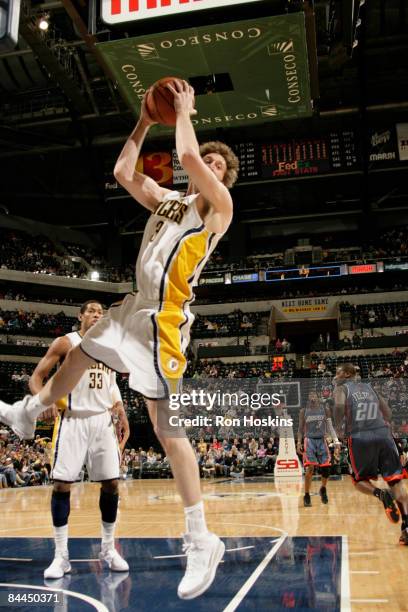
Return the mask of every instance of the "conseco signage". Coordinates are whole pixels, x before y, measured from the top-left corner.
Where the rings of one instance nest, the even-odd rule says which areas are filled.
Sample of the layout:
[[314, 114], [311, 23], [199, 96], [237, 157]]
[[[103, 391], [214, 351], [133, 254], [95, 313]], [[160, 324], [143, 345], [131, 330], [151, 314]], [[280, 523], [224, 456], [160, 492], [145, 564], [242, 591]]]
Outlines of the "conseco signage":
[[261, 0], [101, 0], [101, 15], [104, 22], [108, 24], [117, 24], [130, 21], [143, 20], [155, 17], [164, 17], [198, 10], [209, 9], [217, 9], [221, 7], [232, 7], [239, 4], [248, 4], [252, 2], [258, 2]]

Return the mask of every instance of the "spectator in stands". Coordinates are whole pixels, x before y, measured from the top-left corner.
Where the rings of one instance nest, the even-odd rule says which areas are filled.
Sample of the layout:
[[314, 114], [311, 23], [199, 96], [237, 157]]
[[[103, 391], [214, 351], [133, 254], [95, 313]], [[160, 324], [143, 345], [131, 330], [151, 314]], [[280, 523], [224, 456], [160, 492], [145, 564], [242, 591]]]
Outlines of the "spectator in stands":
[[290, 348], [290, 344], [286, 338], [283, 338], [282, 343], [282, 352], [285, 353], [289, 352]]
[[211, 449], [206, 456], [205, 456], [203, 461], [202, 470], [204, 477], [208, 477], [208, 478], [216, 476], [215, 475], [215, 455], [214, 453]]
[[214, 451], [220, 450], [222, 448], [222, 444], [221, 443], [218, 439], [214, 437], [212, 441], [211, 448]]

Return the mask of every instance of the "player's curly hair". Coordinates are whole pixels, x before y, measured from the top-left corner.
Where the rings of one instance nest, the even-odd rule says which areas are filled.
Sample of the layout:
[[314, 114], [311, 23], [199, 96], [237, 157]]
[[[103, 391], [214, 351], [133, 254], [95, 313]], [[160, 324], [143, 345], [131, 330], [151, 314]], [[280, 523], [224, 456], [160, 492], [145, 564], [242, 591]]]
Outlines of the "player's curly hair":
[[238, 177], [239, 165], [239, 161], [236, 155], [228, 145], [219, 141], [210, 141], [200, 145], [200, 153], [201, 158], [210, 153], [217, 153], [223, 156], [226, 162], [227, 168], [223, 181], [224, 185], [229, 189], [231, 189], [235, 183]]

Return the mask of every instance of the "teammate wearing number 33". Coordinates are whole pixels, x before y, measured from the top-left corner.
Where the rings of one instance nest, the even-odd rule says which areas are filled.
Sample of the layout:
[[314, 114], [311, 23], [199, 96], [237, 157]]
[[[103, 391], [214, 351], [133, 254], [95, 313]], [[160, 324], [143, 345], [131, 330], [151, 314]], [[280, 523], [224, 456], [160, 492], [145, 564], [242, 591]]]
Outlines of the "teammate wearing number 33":
[[[68, 547], [68, 520], [70, 512], [70, 485], [78, 479], [82, 466], [86, 464], [90, 480], [101, 482], [100, 499], [102, 542], [100, 557], [113, 571], [127, 571], [130, 567], [114, 548], [114, 533], [118, 504], [118, 487], [120, 467], [120, 449], [113, 419], [119, 419], [122, 449], [129, 435], [129, 428], [116, 378], [116, 374], [102, 363], [95, 362], [90, 365], [72, 391], [57, 401], [53, 416], [57, 417], [54, 427], [52, 469], [51, 476], [54, 482], [51, 504], [55, 543], [55, 558], [44, 574], [45, 579], [59, 579], [70, 570]], [[81, 306], [79, 315], [80, 329], [54, 340], [46, 354], [39, 362], [30, 379], [30, 390], [34, 393], [41, 392], [43, 382], [55, 365], [62, 364], [71, 350], [80, 344], [83, 336], [101, 319], [103, 312], [101, 304], [91, 300]]]
[[[397, 523], [402, 516], [400, 544], [408, 546], [408, 495], [402, 480], [407, 476], [401, 464], [397, 448], [390, 429], [390, 425], [392, 413], [386, 401], [375, 391], [370, 383], [361, 381], [354, 365], [347, 362], [338, 368], [334, 381], [335, 419], [339, 436], [346, 435], [353, 480], [357, 490], [364, 494], [373, 495], [382, 502], [387, 516], [391, 522]], [[370, 481], [376, 480], [380, 474], [390, 487], [383, 489], [374, 486]]]
[[62, 366], [36, 397], [27, 397], [11, 406], [0, 401], [0, 420], [8, 424], [22, 437], [33, 437], [35, 417], [72, 389], [90, 364], [99, 361], [118, 372], [129, 372], [129, 386], [144, 395], [152, 424], [170, 462], [173, 475], [184, 506], [186, 529], [184, 544], [187, 560], [186, 573], [178, 588], [179, 598], [191, 599], [204, 593], [212, 583], [225, 549], [224, 543], [207, 529], [200, 487], [199, 473], [195, 455], [187, 437], [165, 429], [163, 414], [168, 414], [168, 396], [177, 391], [186, 366], [185, 350], [189, 341], [189, 332], [193, 319], [189, 306], [194, 297], [193, 288], [209, 256], [232, 222], [233, 205], [229, 190], [237, 179], [239, 160], [225, 143], [209, 142], [199, 147], [191, 119], [194, 114], [194, 91], [186, 81], [177, 80], [167, 86], [173, 95], [176, 118], [175, 136], [178, 158], [189, 179], [187, 194], [163, 188], [151, 178], [135, 170], [144, 139], [154, 122], [147, 111], [145, 94], [138, 123], [125, 144], [114, 168], [115, 177], [134, 199], [150, 212], [136, 265], [137, 295], [128, 295], [122, 303], [115, 306], [87, 332], [79, 345], [71, 350]]

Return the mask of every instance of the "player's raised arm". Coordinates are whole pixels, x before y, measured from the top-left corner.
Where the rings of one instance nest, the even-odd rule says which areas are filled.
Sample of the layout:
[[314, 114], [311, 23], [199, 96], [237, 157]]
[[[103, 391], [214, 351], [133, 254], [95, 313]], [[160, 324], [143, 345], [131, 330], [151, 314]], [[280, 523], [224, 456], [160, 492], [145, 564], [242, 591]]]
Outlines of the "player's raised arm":
[[147, 111], [145, 102], [148, 91], [146, 93], [142, 103], [141, 114], [135, 128], [126, 142], [118, 158], [114, 168], [114, 175], [119, 184], [126, 189], [131, 196], [150, 211], [154, 212], [168, 190], [162, 187], [150, 177], [136, 170], [136, 166], [144, 140], [151, 126], [155, 123], [150, 117]]
[[[191, 181], [196, 189], [203, 197], [214, 211], [222, 214], [225, 219], [226, 225], [231, 221], [233, 208], [232, 200], [228, 190], [222, 181], [227, 169], [225, 159], [211, 159], [210, 154], [206, 160], [202, 158], [192, 122], [191, 115], [195, 114], [194, 103], [194, 89], [185, 81], [180, 81], [168, 86], [174, 96], [174, 105], [177, 117], [176, 126], [176, 147], [178, 156], [182, 166], [188, 174]], [[210, 170], [209, 164], [214, 163], [216, 172]]]

